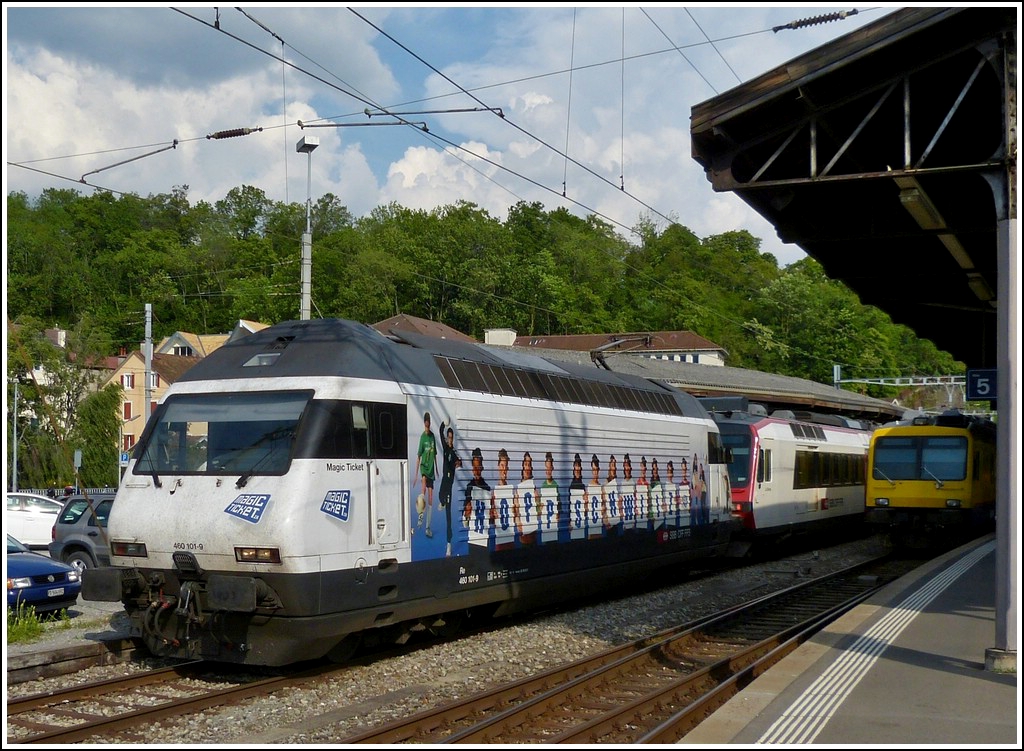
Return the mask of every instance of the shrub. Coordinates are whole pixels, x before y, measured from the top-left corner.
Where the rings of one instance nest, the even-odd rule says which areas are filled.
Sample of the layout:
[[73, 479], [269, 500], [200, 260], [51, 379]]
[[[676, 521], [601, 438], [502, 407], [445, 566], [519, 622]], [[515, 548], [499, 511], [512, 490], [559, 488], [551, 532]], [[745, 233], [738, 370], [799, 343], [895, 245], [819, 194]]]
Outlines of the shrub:
[[38, 637], [43, 633], [44, 629], [39, 617], [36, 612], [34, 606], [20, 603], [15, 607], [7, 607], [7, 643], [14, 643], [30, 641]]

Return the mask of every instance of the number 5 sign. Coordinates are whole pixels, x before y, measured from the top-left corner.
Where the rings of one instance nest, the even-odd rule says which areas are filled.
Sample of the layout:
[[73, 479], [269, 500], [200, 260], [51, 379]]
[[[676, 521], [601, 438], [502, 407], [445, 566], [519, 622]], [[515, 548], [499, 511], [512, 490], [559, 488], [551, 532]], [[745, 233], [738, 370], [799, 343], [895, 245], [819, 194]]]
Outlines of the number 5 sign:
[[997, 369], [968, 369], [966, 376], [966, 400], [973, 401], [995, 400], [997, 396], [996, 390], [997, 384]]

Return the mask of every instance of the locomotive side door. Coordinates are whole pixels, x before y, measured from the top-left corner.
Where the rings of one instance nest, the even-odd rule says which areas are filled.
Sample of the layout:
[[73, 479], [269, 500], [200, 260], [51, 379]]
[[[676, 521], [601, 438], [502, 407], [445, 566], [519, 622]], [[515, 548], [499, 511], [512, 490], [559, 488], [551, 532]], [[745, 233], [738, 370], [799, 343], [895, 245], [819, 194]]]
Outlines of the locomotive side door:
[[401, 542], [403, 530], [408, 526], [404, 518], [404, 510], [409, 507], [404, 478], [407, 472], [407, 462], [403, 460], [378, 460], [368, 462], [368, 483], [370, 495], [371, 523], [371, 534], [373, 542], [379, 549], [391, 549]]
[[406, 406], [401, 403], [374, 402], [370, 404], [366, 417], [370, 435], [372, 458], [367, 464], [370, 511], [370, 543], [382, 551], [394, 549], [404, 538], [403, 530], [409, 526], [404, 510], [408, 507], [408, 491], [405, 480], [408, 462], [406, 455]]
[[756, 484], [756, 491], [753, 496], [753, 512], [759, 528], [763, 528], [773, 526], [779, 522], [779, 510], [777, 506], [779, 502], [774, 481], [774, 475], [780, 468], [776, 466], [781, 458], [776, 441], [772, 438], [762, 435], [757, 443], [757, 459], [758, 463], [754, 480]]

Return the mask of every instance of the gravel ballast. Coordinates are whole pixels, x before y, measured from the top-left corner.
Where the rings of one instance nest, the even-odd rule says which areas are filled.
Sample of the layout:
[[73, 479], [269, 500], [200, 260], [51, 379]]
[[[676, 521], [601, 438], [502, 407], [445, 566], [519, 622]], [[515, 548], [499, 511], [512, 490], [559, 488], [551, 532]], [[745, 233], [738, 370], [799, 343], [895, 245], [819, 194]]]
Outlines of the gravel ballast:
[[[412, 649], [400, 656], [384, 658], [300, 688], [284, 689], [268, 697], [249, 700], [242, 706], [216, 708], [148, 728], [144, 737], [121, 742], [161, 744], [199, 743], [250, 744], [303, 743], [338, 743], [362, 730], [439, 704], [458, 701], [487, 688], [524, 677], [792, 585], [854, 565], [884, 552], [884, 544], [878, 538], [868, 538], [695, 578], [644, 593], [534, 615], [498, 620], [498, 628]], [[88, 640], [126, 635], [127, 622], [118, 605], [85, 602], [74, 611], [70, 629], [53, 623], [44, 639], [29, 645], [10, 645], [7, 654], [25, 650], [53, 649]], [[145, 663], [122, 663], [7, 687], [8, 697], [24, 696], [146, 669]]]

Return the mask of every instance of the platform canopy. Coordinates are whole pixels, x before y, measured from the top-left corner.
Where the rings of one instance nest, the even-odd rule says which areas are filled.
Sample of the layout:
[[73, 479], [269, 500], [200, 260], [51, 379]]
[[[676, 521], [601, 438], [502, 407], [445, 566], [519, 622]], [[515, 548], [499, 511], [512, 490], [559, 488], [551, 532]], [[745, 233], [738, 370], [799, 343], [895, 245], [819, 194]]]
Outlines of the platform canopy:
[[703, 166], [715, 191], [733, 191], [775, 226], [781, 241], [795, 244], [861, 297], [973, 369], [996, 365], [997, 222], [1008, 220], [1016, 198], [1016, 38], [1018, 7], [977, 7], [900, 9], [691, 109], [692, 156]]

